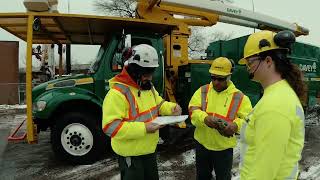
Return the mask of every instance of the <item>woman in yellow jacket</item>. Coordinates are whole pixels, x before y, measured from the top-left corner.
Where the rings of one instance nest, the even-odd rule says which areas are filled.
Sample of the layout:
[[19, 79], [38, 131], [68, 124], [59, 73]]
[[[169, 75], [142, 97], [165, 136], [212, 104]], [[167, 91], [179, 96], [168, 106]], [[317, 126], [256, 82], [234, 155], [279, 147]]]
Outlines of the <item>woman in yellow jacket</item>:
[[304, 112], [301, 103], [306, 98], [306, 87], [303, 81], [303, 76], [298, 67], [290, 62], [288, 55], [290, 51], [290, 47], [295, 41], [295, 37], [293, 33], [289, 31], [281, 31], [276, 34], [270, 31], [262, 31], [250, 35], [244, 47], [244, 58], [239, 61], [239, 64], [246, 64], [252, 80], [260, 83], [264, 90], [263, 96], [246, 119], [246, 121], [241, 130], [241, 149], [240, 172], [241, 180], [270, 180], [297, 179], [298, 173], [298, 162], [301, 158], [301, 154], [304, 144]]
[[159, 180], [155, 151], [159, 138], [159, 130], [160, 126], [151, 122], [159, 115], [181, 115], [181, 107], [175, 103], [164, 101], [151, 84], [152, 74], [159, 65], [157, 51], [151, 46], [144, 44], [136, 45], [132, 50], [132, 54], [128, 61], [128, 66], [125, 67], [122, 72], [109, 81], [110, 89], [104, 100], [103, 107], [103, 117], [102, 124], [103, 130], [107, 135], [111, 137], [111, 146], [115, 153], [119, 155], [119, 164], [122, 180]]
[[217, 180], [231, 180], [231, 173], [233, 157], [233, 149], [236, 144], [236, 138], [234, 135], [240, 129], [245, 118], [252, 108], [251, 103], [248, 97], [244, 95], [241, 91], [237, 89], [230, 79], [233, 71], [234, 65], [232, 61], [224, 57], [219, 57], [213, 61], [209, 71], [211, 75], [212, 82], [199, 88], [194, 94], [189, 104], [189, 110], [192, 124], [196, 127], [195, 130], [194, 137], [197, 141], [196, 148], [196, 160], [197, 180], [212, 180], [212, 172], [214, 169]]

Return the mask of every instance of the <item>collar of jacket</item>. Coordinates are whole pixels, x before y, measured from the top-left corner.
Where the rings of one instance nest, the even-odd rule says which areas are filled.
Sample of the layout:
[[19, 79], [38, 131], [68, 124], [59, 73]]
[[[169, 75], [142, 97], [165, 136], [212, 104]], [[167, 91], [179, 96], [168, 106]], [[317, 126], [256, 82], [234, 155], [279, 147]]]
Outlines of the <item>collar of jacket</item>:
[[139, 86], [137, 84], [131, 77], [128, 73], [126, 69], [127, 68], [123, 68], [122, 72], [114, 77], [114, 80], [123, 84], [131, 86], [136, 88], [139, 89]]
[[226, 94], [231, 94], [235, 92], [239, 91], [235, 86], [232, 81], [229, 81], [227, 85], [228, 85], [227, 89], [224, 90], [220, 92], [217, 92], [213, 87], [212, 82], [210, 82], [209, 89], [210, 92], [211, 88], [215, 93], [219, 94], [228, 93]]

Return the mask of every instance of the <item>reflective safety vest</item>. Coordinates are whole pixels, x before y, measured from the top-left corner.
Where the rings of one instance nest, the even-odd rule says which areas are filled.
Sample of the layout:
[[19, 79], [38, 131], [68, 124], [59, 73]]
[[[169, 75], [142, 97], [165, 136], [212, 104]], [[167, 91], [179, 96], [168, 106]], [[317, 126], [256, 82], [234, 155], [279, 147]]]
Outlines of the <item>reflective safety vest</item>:
[[[234, 92], [233, 95], [231, 103], [228, 110], [227, 116], [223, 116], [219, 114], [215, 113], [208, 113], [209, 115], [213, 115], [228, 122], [232, 122], [235, 118], [241, 104], [244, 94], [240, 91], [236, 91], [238, 92]], [[201, 109], [202, 111], [206, 111], [208, 102], [207, 101], [207, 96], [209, 88], [209, 84], [208, 84], [201, 87]]]
[[[158, 117], [159, 113], [159, 109], [163, 103], [165, 101], [164, 100], [158, 105], [154, 107], [153, 106], [150, 110], [146, 111], [140, 113], [137, 105], [134, 96], [130, 90], [129, 87], [122, 84], [115, 84], [113, 88], [117, 90], [123, 94], [126, 98], [128, 102], [129, 106], [129, 118], [127, 118], [120, 120], [115, 120], [111, 123], [104, 127], [103, 131], [108, 135], [108, 136], [113, 137], [117, 134], [118, 131], [121, 127], [124, 121], [135, 122], [149, 122]], [[155, 96], [154, 87], [153, 89], [152, 87], [152, 92], [155, 98]]]
[[252, 109], [250, 99], [237, 89], [231, 81], [228, 84], [228, 88], [221, 92], [218, 92], [213, 89], [212, 83], [200, 87], [194, 94], [191, 99], [189, 103], [189, 111], [191, 118], [191, 122], [195, 127], [194, 138], [202, 145], [209, 150], [216, 151], [220, 151], [235, 147], [237, 142], [235, 135], [229, 138], [221, 135], [217, 130], [209, 127], [205, 124], [204, 119], [209, 115], [219, 118], [225, 121], [230, 123], [234, 123], [238, 126], [238, 130], [240, 130], [243, 123], [244, 119], [251, 110]]

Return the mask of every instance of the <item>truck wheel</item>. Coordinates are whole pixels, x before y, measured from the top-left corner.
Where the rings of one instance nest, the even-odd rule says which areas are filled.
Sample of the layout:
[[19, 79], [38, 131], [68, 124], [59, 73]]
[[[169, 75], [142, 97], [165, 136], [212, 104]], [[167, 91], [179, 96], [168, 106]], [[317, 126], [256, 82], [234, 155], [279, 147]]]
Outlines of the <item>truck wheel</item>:
[[88, 113], [74, 112], [68, 112], [70, 113], [64, 114], [57, 119], [55, 126], [53, 126], [51, 134], [52, 148], [55, 153], [59, 159], [68, 161], [73, 163], [80, 164], [87, 164], [92, 163], [99, 159], [107, 150], [107, 146], [110, 142], [102, 131], [101, 126], [97, 126], [95, 116]]

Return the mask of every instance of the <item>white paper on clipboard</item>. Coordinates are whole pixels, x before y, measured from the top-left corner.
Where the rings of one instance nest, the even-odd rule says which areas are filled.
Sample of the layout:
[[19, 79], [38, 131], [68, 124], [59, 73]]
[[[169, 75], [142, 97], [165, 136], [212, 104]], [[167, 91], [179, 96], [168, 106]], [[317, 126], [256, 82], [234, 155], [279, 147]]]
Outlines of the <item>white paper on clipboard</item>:
[[185, 121], [188, 117], [188, 115], [181, 115], [179, 116], [160, 116], [153, 120], [152, 123], [155, 123], [160, 125], [164, 125], [177, 123]]

